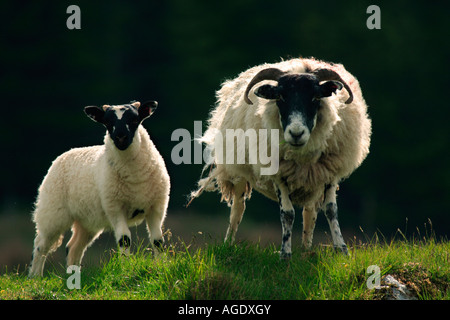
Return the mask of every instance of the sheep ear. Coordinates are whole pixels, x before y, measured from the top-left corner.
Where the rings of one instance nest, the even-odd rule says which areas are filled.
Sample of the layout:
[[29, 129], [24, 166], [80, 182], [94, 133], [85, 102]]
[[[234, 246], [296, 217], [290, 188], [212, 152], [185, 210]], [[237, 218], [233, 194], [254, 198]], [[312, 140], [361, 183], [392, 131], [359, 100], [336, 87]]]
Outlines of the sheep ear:
[[340, 90], [343, 88], [343, 84], [341, 82], [332, 80], [331, 81], [327, 81], [320, 85], [319, 84], [319, 89], [317, 94], [316, 97], [320, 99], [321, 98], [330, 96], [338, 90]]
[[280, 96], [278, 91], [278, 87], [272, 85], [266, 84], [257, 88], [254, 92], [255, 95], [262, 98], [267, 99], [273, 100], [274, 99], [279, 99]]
[[156, 101], [147, 101], [140, 105], [138, 109], [139, 115], [140, 120], [142, 121], [147, 118], [151, 116], [156, 109], [158, 105], [158, 102]]
[[104, 116], [105, 112], [104, 109], [96, 106], [88, 106], [84, 108], [84, 111], [88, 117], [95, 121], [103, 124], [104, 120]]
[[140, 106], [140, 102], [138, 101], [134, 101], [130, 104], [136, 108], [139, 108]]

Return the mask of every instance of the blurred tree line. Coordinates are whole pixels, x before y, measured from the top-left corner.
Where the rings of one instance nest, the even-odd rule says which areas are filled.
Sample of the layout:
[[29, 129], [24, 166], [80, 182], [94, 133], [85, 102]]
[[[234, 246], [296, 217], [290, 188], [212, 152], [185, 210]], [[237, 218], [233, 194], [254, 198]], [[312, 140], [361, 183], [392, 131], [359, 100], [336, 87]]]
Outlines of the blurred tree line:
[[[5, 1], [1, 3], [0, 74], [1, 101], [0, 132], [1, 149], [0, 194], [0, 213], [20, 204], [31, 211], [37, 189], [51, 163], [59, 155], [70, 148], [103, 143], [104, 128], [89, 120], [83, 113], [83, 106], [126, 103], [131, 100], [158, 100], [159, 110], [144, 124], [165, 160], [173, 183], [169, 213], [195, 210], [206, 215], [226, 208], [217, 195], [206, 195], [196, 200], [185, 210], [186, 196], [195, 186], [203, 165], [174, 165], [170, 159], [171, 150], [179, 142], [171, 140], [171, 133], [178, 128], [186, 128], [193, 134], [194, 120], [202, 120], [205, 129], [207, 116], [215, 102], [215, 92], [222, 82], [257, 64], [302, 56], [343, 63], [359, 80], [373, 120], [371, 153], [361, 167], [340, 187], [339, 200], [341, 225], [356, 229], [361, 226], [368, 231], [379, 229], [388, 235], [405, 226], [406, 217], [410, 228], [420, 227], [430, 218], [437, 233], [448, 236], [450, 221], [448, 205], [450, 190], [448, 106], [445, 99], [449, 82], [448, 3], [423, 1], [395, 1], [374, 3], [367, 1], [265, 1], [249, 0], [203, 1], [172, 0], [139, 2], [123, 1]], [[247, 207], [247, 214], [256, 219], [278, 219], [278, 207], [255, 193]], [[81, 10], [81, 30], [70, 30], [66, 28], [67, 6], [77, 4]], [[381, 30], [368, 30], [366, 7], [375, 3], [381, 8]]]

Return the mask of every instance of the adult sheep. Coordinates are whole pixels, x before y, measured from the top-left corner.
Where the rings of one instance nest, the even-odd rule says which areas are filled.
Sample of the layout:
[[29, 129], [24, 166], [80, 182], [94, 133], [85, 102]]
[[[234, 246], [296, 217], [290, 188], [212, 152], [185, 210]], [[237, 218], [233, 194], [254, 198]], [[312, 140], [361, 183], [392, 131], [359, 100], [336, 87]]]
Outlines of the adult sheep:
[[130, 104], [98, 107], [89, 105], [84, 112], [93, 120], [104, 125], [107, 130], [103, 145], [72, 149], [58, 157], [52, 164], [39, 189], [33, 219], [36, 224], [36, 234], [30, 276], [42, 276], [46, 255], [61, 246], [64, 232], [72, 227], [72, 236], [67, 245], [68, 250], [67, 265], [80, 265], [85, 249], [106, 229], [112, 229], [121, 251], [127, 251], [131, 242], [130, 226], [138, 225], [145, 219], [152, 245], [160, 246], [164, 241], [161, 228], [168, 207], [170, 185], [169, 176], [162, 158], [141, 123], [153, 113], [157, 105], [154, 100], [141, 104], [136, 102]]
[[[340, 230], [337, 213], [336, 194], [339, 182], [350, 175], [362, 162], [369, 152], [371, 123], [358, 81], [340, 64], [329, 63], [314, 59], [298, 58], [271, 64], [264, 64], [248, 69], [233, 80], [225, 81], [217, 94], [218, 101], [210, 116], [208, 129], [201, 139], [212, 152], [213, 163], [204, 166], [204, 172], [209, 172], [208, 176], [198, 181], [199, 188], [191, 194], [192, 200], [204, 191], [220, 190], [223, 199], [231, 206], [230, 221], [225, 240], [233, 241], [245, 209], [245, 200], [250, 197], [253, 188], [269, 198], [279, 202], [282, 228], [281, 258], [291, 258], [291, 241], [292, 227], [295, 215], [294, 205], [303, 207], [303, 246], [311, 248], [313, 234], [318, 211], [324, 211], [330, 227], [334, 246], [347, 255], [348, 251]], [[250, 143], [240, 150], [227, 148], [226, 133], [229, 129], [245, 131], [265, 129], [278, 131], [279, 145], [271, 145], [271, 140], [267, 139], [268, 150], [279, 154], [279, 168], [275, 174], [262, 175], [260, 170], [266, 166], [259, 161], [247, 161], [243, 164], [218, 161], [216, 146], [223, 146], [222, 152], [245, 152], [245, 160], [249, 159], [252, 148], [261, 148], [261, 144]], [[225, 139], [217, 145], [216, 138]]]

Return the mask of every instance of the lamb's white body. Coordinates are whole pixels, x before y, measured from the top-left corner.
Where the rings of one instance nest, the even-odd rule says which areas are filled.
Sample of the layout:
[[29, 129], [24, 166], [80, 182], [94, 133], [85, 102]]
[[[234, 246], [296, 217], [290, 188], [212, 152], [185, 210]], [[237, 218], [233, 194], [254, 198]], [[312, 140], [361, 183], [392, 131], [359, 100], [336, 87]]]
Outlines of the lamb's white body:
[[[244, 92], [251, 79], [260, 71], [267, 68], [275, 68], [294, 74], [306, 73], [317, 69], [324, 68], [335, 70], [352, 90], [354, 98], [350, 104], [344, 103], [349, 96], [345, 89], [330, 97], [322, 99], [315, 126], [306, 145], [300, 149], [293, 148], [288, 144], [279, 144], [279, 171], [274, 175], [260, 175], [262, 163], [252, 164], [220, 164], [216, 162], [214, 169], [205, 168], [209, 175], [199, 181], [199, 189], [191, 195], [196, 198], [204, 190], [220, 190], [222, 197], [231, 207], [230, 224], [227, 234], [227, 239], [234, 240], [234, 236], [245, 209], [245, 199], [249, 197], [252, 187], [271, 199], [277, 200], [277, 188], [283, 192], [281, 184], [288, 186], [286, 192], [293, 204], [303, 207], [304, 225], [303, 240], [305, 247], [310, 247], [312, 242], [312, 234], [318, 209], [330, 202], [335, 202], [335, 192], [338, 182], [347, 177], [362, 163], [369, 151], [371, 128], [371, 122], [367, 114], [367, 107], [362, 95], [358, 82], [341, 64], [331, 64], [313, 59], [294, 59], [272, 64], [264, 64], [247, 70], [234, 79], [224, 82], [217, 94], [217, 104], [210, 117], [208, 129], [201, 140], [212, 148], [218, 130], [226, 140], [225, 129], [270, 129], [279, 129], [279, 142], [285, 140], [278, 108], [274, 100], [259, 99], [251, 90], [248, 98], [254, 103], [249, 106], [244, 100]], [[247, 145], [245, 151], [247, 160], [249, 148], [258, 148], [258, 145]], [[326, 185], [332, 185], [331, 190], [323, 191]], [[273, 82], [267, 79], [260, 84]], [[268, 150], [272, 149], [268, 138]], [[293, 206], [286, 202], [286, 207]]]
[[31, 276], [42, 275], [46, 254], [55, 250], [61, 244], [64, 233], [71, 227], [73, 234], [67, 246], [69, 250], [67, 265], [79, 265], [86, 247], [101, 234], [104, 229], [113, 229], [117, 240], [125, 235], [132, 239], [128, 227], [137, 225], [146, 220], [151, 242], [162, 239], [161, 227], [164, 220], [169, 200], [170, 182], [164, 161], [151, 140], [146, 130], [140, 125], [130, 146], [124, 151], [118, 150], [107, 133], [104, 140], [104, 145], [73, 149], [61, 155], [54, 161], [40, 187], [33, 218], [36, 225], [37, 235], [35, 241], [34, 259], [30, 271]]

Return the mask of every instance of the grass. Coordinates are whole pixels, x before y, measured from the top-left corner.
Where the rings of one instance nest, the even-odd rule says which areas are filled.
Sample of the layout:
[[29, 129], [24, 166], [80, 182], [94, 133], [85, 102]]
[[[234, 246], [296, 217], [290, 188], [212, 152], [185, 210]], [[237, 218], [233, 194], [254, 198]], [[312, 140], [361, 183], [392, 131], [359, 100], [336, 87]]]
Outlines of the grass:
[[164, 252], [155, 258], [149, 250], [142, 247], [137, 248], [136, 252], [126, 257], [112, 251], [110, 257], [99, 267], [86, 267], [81, 269], [81, 289], [67, 289], [66, 280], [70, 275], [53, 270], [48, 271], [42, 279], [28, 279], [25, 274], [10, 272], [0, 276], [0, 299], [86, 300], [90, 299], [285, 299], [384, 299], [388, 296], [387, 289], [368, 289], [366, 283], [369, 275], [365, 272], [370, 265], [377, 265], [381, 271], [381, 275], [390, 274], [407, 285], [418, 299], [450, 299], [450, 241], [438, 241], [432, 237], [425, 239], [399, 239], [387, 242], [376, 236], [365, 244], [356, 242], [349, 246], [350, 257], [337, 254], [329, 246], [317, 246], [310, 253], [296, 247], [291, 261], [281, 261], [274, 245], [263, 248], [259, 245], [245, 242], [230, 246], [226, 244], [208, 244], [201, 247], [193, 248], [180, 241], [172, 243]]

